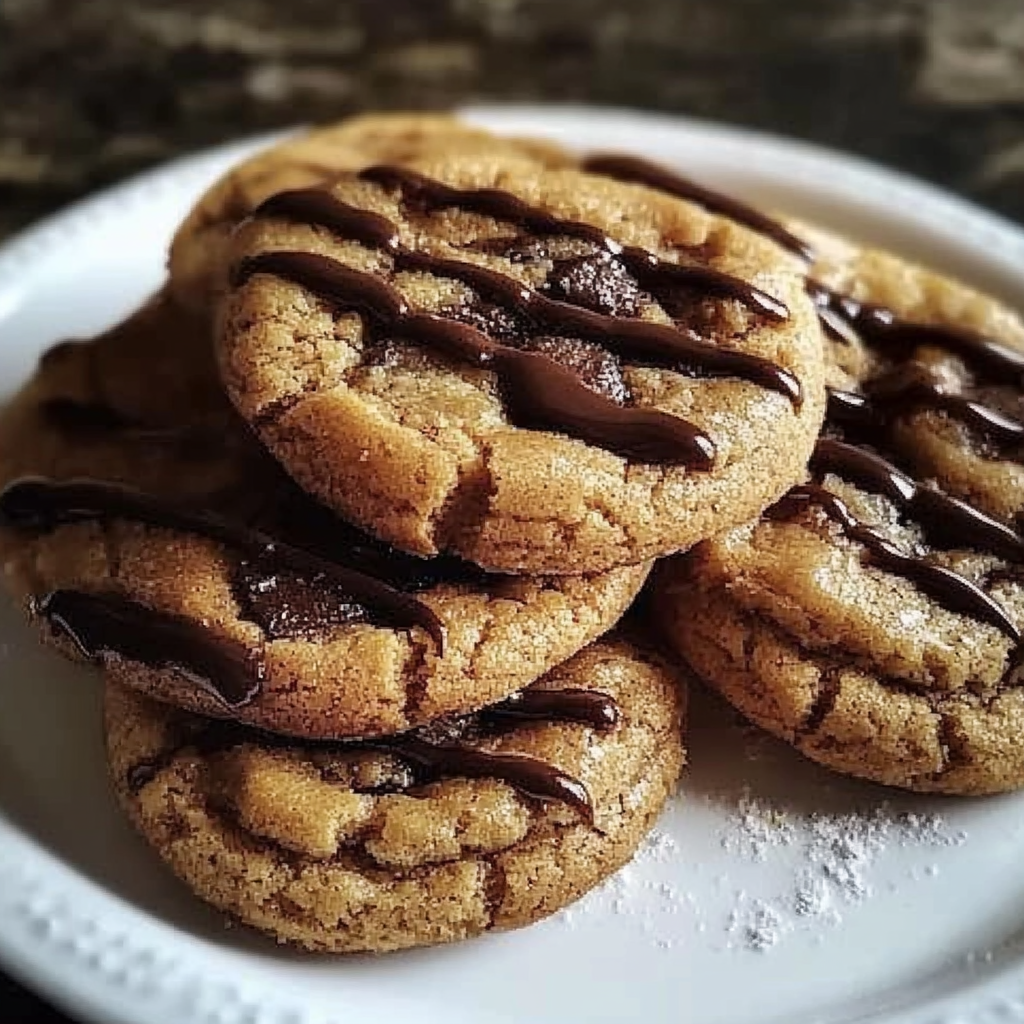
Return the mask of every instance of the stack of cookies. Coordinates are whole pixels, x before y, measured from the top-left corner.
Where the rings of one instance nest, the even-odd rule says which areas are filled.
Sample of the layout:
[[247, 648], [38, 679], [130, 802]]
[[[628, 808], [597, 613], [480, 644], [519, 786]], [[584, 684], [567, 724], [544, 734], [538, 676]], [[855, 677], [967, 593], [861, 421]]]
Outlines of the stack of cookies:
[[840, 771], [920, 790], [990, 792], [1024, 783], [1017, 653], [1024, 610], [1016, 516], [1024, 506], [1019, 379], [1024, 367], [1024, 326], [994, 301], [888, 255], [864, 251], [803, 225], [785, 224], [633, 157], [576, 158], [540, 141], [499, 139], [446, 117], [365, 117], [287, 141], [235, 168], [201, 198], [174, 236], [165, 288], [101, 338], [56, 345], [0, 420], [0, 535], [7, 581], [58, 650], [100, 664], [105, 675], [107, 748], [114, 788], [128, 815], [168, 865], [204, 899], [280, 940], [318, 951], [378, 951], [450, 941], [535, 921], [574, 900], [629, 859], [676, 784], [684, 759], [685, 677], [694, 671], [758, 724]]

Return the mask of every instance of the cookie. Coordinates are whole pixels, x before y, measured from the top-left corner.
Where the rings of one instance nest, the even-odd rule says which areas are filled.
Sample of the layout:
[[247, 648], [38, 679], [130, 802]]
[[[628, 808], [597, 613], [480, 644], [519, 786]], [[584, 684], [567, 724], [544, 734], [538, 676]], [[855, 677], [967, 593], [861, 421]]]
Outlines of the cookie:
[[429, 114], [375, 114], [356, 117], [290, 137], [234, 166], [202, 195], [175, 233], [168, 257], [169, 286], [178, 303], [198, 313], [207, 313], [225, 282], [224, 271], [232, 230], [266, 198], [282, 190], [310, 186], [329, 179], [340, 173], [381, 162], [400, 163], [428, 152], [463, 153], [466, 157], [477, 151], [501, 151], [517, 158], [542, 160], [546, 164], [561, 165], [572, 159], [553, 145], [536, 140], [500, 138], [450, 116]]
[[252, 462], [265, 462], [258, 445], [238, 425], [237, 417], [220, 388], [214, 368], [209, 319], [192, 315], [162, 291], [148, 300], [123, 321], [92, 340], [65, 340], [46, 350], [32, 379], [0, 410], [0, 482], [39, 472], [63, 479], [96, 474], [184, 501], [238, 488]]
[[825, 429], [810, 461], [810, 480], [792, 491], [757, 523], [726, 533], [664, 567], [652, 604], [681, 656], [747, 716], [824, 765], [880, 782], [928, 792], [987, 793], [1017, 788], [1024, 783], [1024, 706], [1020, 686], [1024, 543], [1017, 531], [1021, 381], [1024, 364], [1024, 325], [1016, 314], [989, 297], [891, 254], [870, 250], [801, 224], [780, 221], [641, 161], [610, 156], [593, 161], [601, 172], [695, 199], [745, 224], [808, 261], [807, 289], [816, 302], [825, 332], [829, 401]]
[[109, 682], [106, 693], [106, 728], [111, 774], [119, 800], [145, 839], [200, 898], [282, 942], [325, 952], [383, 951], [457, 941], [480, 933], [525, 926], [567, 905], [628, 861], [670, 794], [682, 766], [684, 697], [680, 684], [664, 666], [621, 640], [605, 640], [584, 650], [511, 702], [469, 719], [451, 720], [427, 730], [370, 744], [302, 746], [240, 727], [191, 716]]
[[824, 412], [821, 333], [803, 285], [802, 262], [753, 233], [680, 200], [571, 169], [552, 169], [498, 155], [431, 157], [340, 175], [329, 188], [291, 190], [265, 201], [234, 237], [234, 287], [222, 305], [218, 345], [226, 392], [261, 439], [306, 491], [382, 539], [419, 554], [453, 553], [494, 571], [561, 573], [596, 571], [676, 551], [757, 513], [800, 477]]
[[457, 559], [420, 560], [375, 543], [306, 497], [258, 447], [221, 397], [205, 409], [201, 371], [178, 363], [175, 372], [193, 379], [193, 402], [165, 399], [156, 387], [165, 344], [178, 351], [177, 308], [171, 303], [153, 325], [153, 306], [92, 344], [70, 346], [44, 358], [40, 370], [0, 420], [0, 546], [7, 582], [22, 600], [30, 598], [45, 637], [70, 654], [99, 660], [114, 679], [202, 714], [227, 715], [266, 729], [316, 738], [392, 732], [498, 701], [533, 681], [614, 625], [646, 579], [647, 564], [579, 577], [535, 578], [490, 576]]

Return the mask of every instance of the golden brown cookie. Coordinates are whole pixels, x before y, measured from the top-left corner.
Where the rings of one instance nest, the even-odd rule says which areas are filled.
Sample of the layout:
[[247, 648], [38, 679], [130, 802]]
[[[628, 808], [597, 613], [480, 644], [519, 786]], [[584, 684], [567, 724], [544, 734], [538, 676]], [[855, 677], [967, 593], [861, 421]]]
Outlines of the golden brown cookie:
[[170, 709], [110, 682], [107, 689], [106, 725], [110, 766], [117, 795], [135, 825], [166, 863], [204, 900], [285, 943], [328, 952], [384, 951], [460, 940], [480, 933], [526, 926], [570, 903], [629, 860], [674, 786], [683, 762], [684, 695], [680, 684], [662, 664], [620, 640], [607, 640], [589, 647], [524, 693], [517, 705], [382, 742], [379, 746], [299, 745]]
[[[123, 321], [94, 339], [61, 341], [42, 354], [37, 372], [0, 412], [0, 481], [7, 482], [23, 475], [41, 473], [65, 479], [102, 472], [103, 477], [184, 501], [237, 488], [253, 462], [265, 462], [258, 445], [239, 427], [237, 417], [220, 388], [214, 368], [208, 318], [194, 316], [161, 291]], [[4, 536], [0, 533], [0, 550], [4, 550]]]
[[[316, 737], [385, 733], [408, 728], [443, 714], [468, 711], [496, 701], [533, 681], [614, 625], [647, 577], [648, 565], [632, 566], [583, 577], [532, 578], [491, 576], [455, 559], [426, 560], [402, 554], [370, 540], [304, 496], [261, 451], [215, 389], [207, 404], [204, 375], [180, 343], [178, 307], [166, 304], [147, 308], [95, 342], [64, 347], [44, 358], [40, 370], [0, 420], [0, 516], [0, 546], [7, 582], [20, 598], [34, 598], [44, 635], [69, 653], [96, 658], [115, 679], [200, 713], [226, 713], [263, 728]], [[17, 483], [26, 474], [47, 479]], [[208, 343], [195, 347], [208, 357]], [[93, 484], [67, 483], [83, 477]]]
[[463, 153], [504, 151], [510, 155], [557, 165], [568, 162], [570, 157], [551, 144], [535, 140], [503, 139], [444, 114], [374, 114], [360, 116], [293, 136], [257, 154], [232, 168], [203, 194], [178, 229], [170, 247], [168, 266], [170, 290], [181, 304], [200, 313], [208, 312], [218, 291], [223, 288], [231, 231], [263, 201], [275, 192], [318, 184], [340, 173], [382, 162], [400, 163], [429, 152]]
[[380, 538], [422, 555], [450, 551], [495, 571], [574, 573], [600, 570], [681, 549], [764, 508], [800, 476], [823, 413], [823, 366], [819, 327], [803, 287], [802, 263], [760, 237], [682, 201], [570, 169], [548, 169], [500, 154], [434, 157], [342, 175], [329, 189], [295, 190], [268, 200], [235, 236], [235, 287], [223, 305], [219, 340], [222, 377], [238, 410], [302, 487]]
[[[1024, 540], [1010, 524], [988, 514], [997, 474], [1009, 464], [981, 453], [963, 414], [982, 415], [964, 399], [963, 367], [1024, 358], [1024, 346], [992, 343], [974, 333], [980, 324], [1015, 323], [1003, 308], [975, 297], [961, 324], [954, 313], [967, 290], [878, 254], [861, 257], [867, 267], [890, 266], [887, 278], [929, 284], [934, 299], [909, 322], [832, 290], [822, 301], [826, 314], [838, 314], [840, 329], [868, 335], [866, 370], [853, 390], [832, 390], [825, 430], [810, 461], [810, 477], [752, 525], [731, 531], [664, 567], [655, 603], [669, 639], [698, 672], [750, 718], [820, 762], [841, 771], [914, 790], [970, 794], [995, 792], [1024, 786], [1024, 693], [1021, 688], [1021, 628], [1024, 623]], [[974, 506], [940, 488], [935, 479], [956, 493], [979, 498]], [[866, 292], [855, 277], [842, 285], [854, 294]], [[1020, 394], [1008, 381], [992, 393]], [[883, 298], [882, 285], [875, 282], [871, 295]]]
[[982, 794], [1024, 785], [1024, 702], [1020, 687], [1024, 543], [1013, 526], [1019, 509], [1021, 374], [1024, 369], [1024, 326], [1018, 316], [990, 298], [890, 254], [865, 249], [801, 224], [773, 222], [760, 212], [629, 157], [594, 160], [601, 172], [699, 200], [808, 258], [808, 291], [816, 301], [825, 331], [830, 396], [825, 429], [810, 461], [810, 477], [754, 524], [728, 532], [663, 567], [653, 604], [680, 655], [750, 718], [827, 766], [882, 782], [927, 791]]
[[[902, 464], [924, 478], [937, 480], [946, 490], [1010, 524], [1019, 524], [1024, 508], [1024, 322], [1020, 313], [967, 285], [886, 252], [861, 246], [802, 224], [798, 228], [815, 247], [816, 259], [810, 275], [819, 286], [819, 302], [856, 334], [867, 357], [852, 373], [857, 382], [848, 389], [865, 394], [885, 421], [886, 442]], [[844, 347], [855, 353], [856, 343]]]

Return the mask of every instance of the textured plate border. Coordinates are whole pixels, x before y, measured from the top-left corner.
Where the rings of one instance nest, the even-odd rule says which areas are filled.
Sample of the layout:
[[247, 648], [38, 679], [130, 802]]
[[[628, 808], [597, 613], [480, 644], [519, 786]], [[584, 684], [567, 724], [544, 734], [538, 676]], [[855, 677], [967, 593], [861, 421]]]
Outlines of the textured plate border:
[[[201, 941], [186, 950], [180, 934], [84, 879], [0, 816], [0, 958], [5, 968], [76, 1016], [111, 1024], [314, 1024], [330, 1021], [403, 1021], [407, 1024], [460, 1024], [456, 1009], [432, 1010], [412, 1001], [359, 995], [356, 1000], [313, 1007], [275, 991], [239, 953], [237, 976], [228, 982], [209, 968]], [[469, 109], [468, 117], [500, 132], [544, 134], [569, 144], [598, 136], [614, 140], [614, 148], [644, 150], [656, 139], [659, 158], [684, 162], [688, 150], [709, 147], [723, 168], [753, 162], [769, 173], [787, 176], [805, 207], [863, 200], [901, 209], [900, 227], [923, 252], [933, 246], [967, 251], [995, 290], [1010, 297], [1023, 295], [1024, 235], [1011, 224], [915, 180], [827, 150], [762, 134], [679, 118], [617, 110], [509, 107]], [[8, 241], [0, 250], [0, 319], [17, 306], [60, 250], [102, 229], [109, 220], [143, 214], [154, 199], [196, 193], [231, 163], [278, 137], [263, 136], [178, 160], [75, 205]], [[1017, 964], [957, 993], [884, 1018], [887, 1024], [1004, 1024], [1024, 1020], [1024, 965]], [[864, 224], [866, 235], [884, 234], [884, 222]]]

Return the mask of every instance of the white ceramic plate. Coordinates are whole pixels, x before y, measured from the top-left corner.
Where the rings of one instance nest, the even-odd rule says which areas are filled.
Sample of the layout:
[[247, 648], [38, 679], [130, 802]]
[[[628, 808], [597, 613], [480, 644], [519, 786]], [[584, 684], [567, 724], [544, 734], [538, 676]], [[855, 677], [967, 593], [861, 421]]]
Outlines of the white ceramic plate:
[[[230, 929], [171, 877], [117, 815], [104, 778], [96, 678], [40, 648], [16, 608], [0, 604], [0, 963], [75, 1015], [111, 1024], [302, 1024], [326, 1021], [390, 1024], [459, 1024], [629, 1021], [752, 1024], [870, 1021], [985, 1024], [1024, 1018], [1024, 796], [970, 802], [913, 798], [828, 776], [775, 743], [752, 735], [707, 698], [697, 699], [691, 739], [692, 769], [652, 842], [625, 872], [569, 912], [530, 929], [446, 948], [378, 958], [334, 959], [298, 956], [238, 928]], [[720, 189], [799, 213], [947, 268], [1024, 308], [1024, 236], [1010, 225], [918, 183], [845, 157], [773, 138], [685, 120], [578, 109], [475, 110], [471, 116], [502, 131], [546, 134], [574, 147], [634, 150], [667, 162]], [[164, 243], [179, 218], [203, 186], [257, 143], [243, 143], [175, 163], [66, 211], [0, 249], [0, 390], [14, 390], [44, 347], [69, 334], [87, 335], [116, 320], [160, 281]]]

